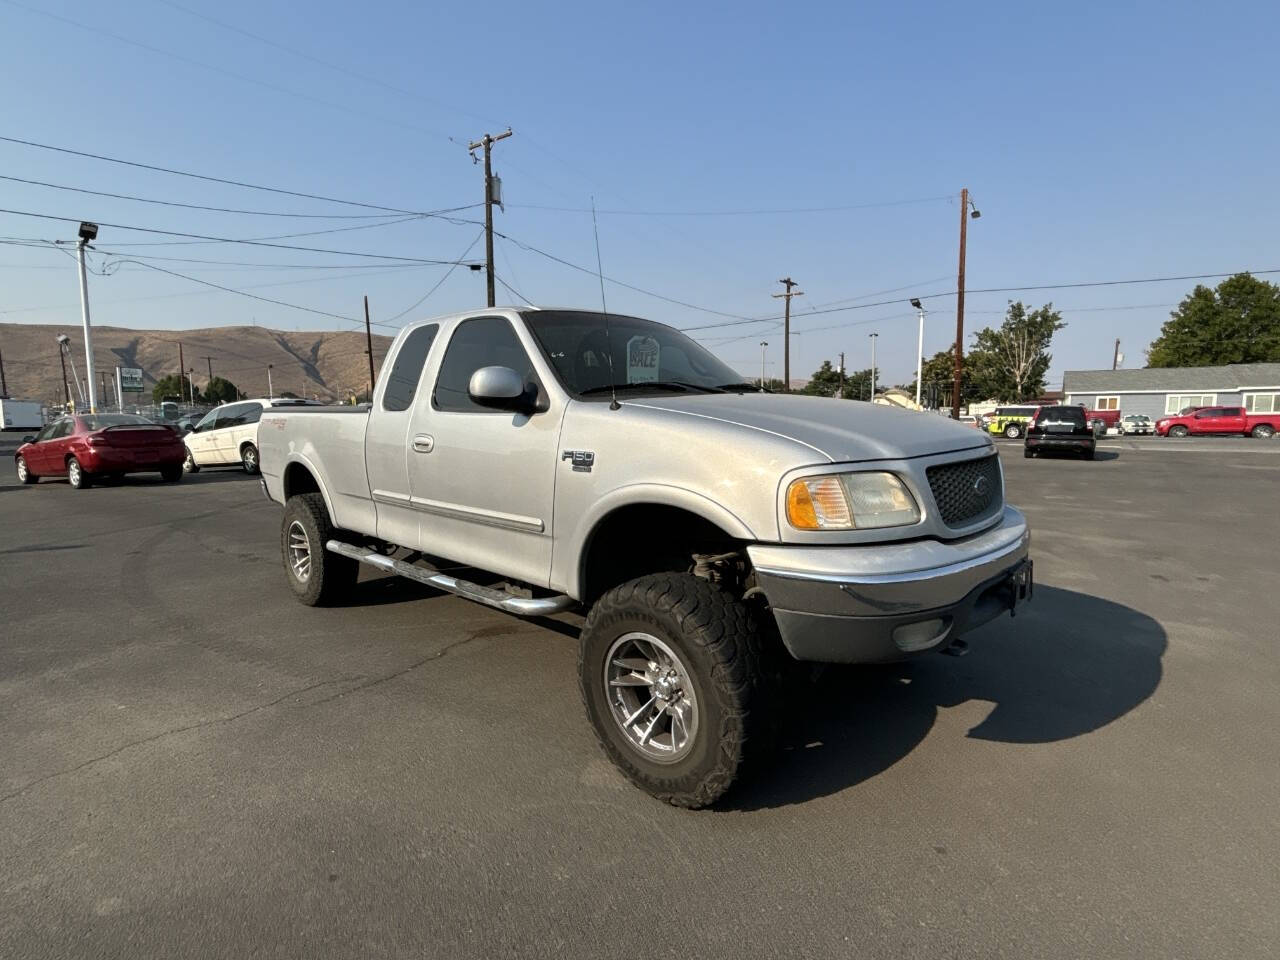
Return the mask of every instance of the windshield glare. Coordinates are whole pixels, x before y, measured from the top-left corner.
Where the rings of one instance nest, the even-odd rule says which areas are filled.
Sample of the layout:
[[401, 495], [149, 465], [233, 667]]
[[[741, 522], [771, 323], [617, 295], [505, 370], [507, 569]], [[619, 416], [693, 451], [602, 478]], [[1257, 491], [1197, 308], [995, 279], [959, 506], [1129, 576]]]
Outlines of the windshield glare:
[[664, 324], [637, 318], [610, 314], [607, 337], [604, 314], [583, 311], [540, 311], [523, 313], [525, 321], [567, 391], [579, 397], [588, 392], [604, 394], [611, 383], [610, 353], [612, 353], [612, 382], [622, 389], [680, 392], [680, 386], [659, 386], [675, 382], [711, 389], [740, 383], [743, 378], [688, 336]]

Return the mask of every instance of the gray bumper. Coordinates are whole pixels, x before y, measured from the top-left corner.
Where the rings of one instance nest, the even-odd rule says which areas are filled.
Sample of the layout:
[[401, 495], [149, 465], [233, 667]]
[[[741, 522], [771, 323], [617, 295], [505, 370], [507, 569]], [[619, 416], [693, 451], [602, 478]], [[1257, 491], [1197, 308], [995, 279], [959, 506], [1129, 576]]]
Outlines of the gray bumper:
[[952, 542], [926, 540], [904, 543], [831, 547], [760, 545], [747, 547], [759, 584], [769, 602], [785, 645], [796, 659], [829, 662], [885, 662], [944, 647], [967, 630], [987, 622], [1026, 598], [1030, 593], [1029, 528], [1022, 512], [1006, 505], [999, 524], [975, 536]]

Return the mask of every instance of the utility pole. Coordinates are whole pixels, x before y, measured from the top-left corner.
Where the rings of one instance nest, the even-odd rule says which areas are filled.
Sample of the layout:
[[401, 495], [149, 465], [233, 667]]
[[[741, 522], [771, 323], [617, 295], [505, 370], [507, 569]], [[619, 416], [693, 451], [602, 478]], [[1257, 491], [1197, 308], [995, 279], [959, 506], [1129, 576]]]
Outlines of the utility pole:
[[[366, 294], [364, 297], [364, 306], [366, 329], [367, 349], [369, 368], [369, 391], [368, 395], [370, 403], [372, 403], [372, 394], [375, 377], [368, 298]], [[490, 299], [490, 306], [493, 306], [492, 299], [493, 301], [492, 281], [491, 280]]]
[[1120, 354], [1120, 347], [1121, 341], [1118, 337], [1115, 341], [1115, 346], [1113, 356], [1113, 371], [1119, 368], [1118, 366]]
[[958, 420], [960, 415], [964, 313], [966, 244], [967, 242], [967, 223], [970, 216], [975, 219], [981, 216], [975, 205], [970, 215], [971, 204], [968, 188], [963, 188], [961, 194], [959, 257], [957, 287], [957, 329], [955, 347], [954, 378], [952, 400], [952, 418]]
[[845, 355], [843, 351], [839, 355], [840, 359], [839, 368], [839, 384], [838, 391], [836, 395], [836, 399], [842, 399], [845, 382]]
[[760, 388], [762, 392], [766, 389], [766, 349], [768, 346], [768, 341], [761, 341], [760, 344], [762, 350]]
[[875, 396], [876, 380], [876, 341], [878, 337], [878, 332], [869, 334], [871, 342], [871, 381], [870, 398], [873, 402]]
[[804, 292], [798, 291], [793, 292], [792, 288], [797, 284], [789, 276], [778, 281], [785, 286], [785, 293], [772, 294], [772, 298], [784, 298], [784, 391], [790, 392], [789, 338], [790, 334], [790, 319], [791, 299], [795, 296], [802, 296]]
[[[512, 136], [512, 131], [509, 127], [506, 132], [493, 136], [487, 133], [480, 140], [469, 143], [469, 148], [475, 161], [475, 150], [483, 148], [484, 156], [485, 200], [486, 268], [487, 276], [487, 307], [496, 306], [495, 294], [492, 205], [495, 199], [495, 179], [492, 175], [491, 162], [491, 147], [493, 143]], [[501, 203], [500, 196], [497, 201]]]
[[200, 359], [206, 359], [208, 366], [208, 373], [210, 384], [213, 378], [212, 367], [211, 360], [212, 362], [212, 356], [201, 356]]
[[0, 399], [8, 399], [7, 383], [4, 372], [2, 351], [0, 353]]
[[180, 392], [179, 402], [185, 402], [186, 398], [187, 390], [184, 386], [183, 382], [186, 368], [184, 360], [182, 343], [179, 340], [179, 382]]
[[914, 298], [910, 301], [912, 306], [917, 309], [919, 325], [917, 359], [916, 396], [915, 400], [917, 408], [923, 409], [921, 402], [924, 326], [925, 312], [919, 299]]
[[89, 413], [97, 413], [97, 397], [95, 381], [95, 372], [87, 284], [87, 276], [85, 258], [85, 249], [89, 242], [96, 238], [98, 230], [97, 224], [82, 222], [79, 231], [79, 241], [77, 245], [77, 258], [78, 262], [86, 363], [86, 378], [87, 382]]

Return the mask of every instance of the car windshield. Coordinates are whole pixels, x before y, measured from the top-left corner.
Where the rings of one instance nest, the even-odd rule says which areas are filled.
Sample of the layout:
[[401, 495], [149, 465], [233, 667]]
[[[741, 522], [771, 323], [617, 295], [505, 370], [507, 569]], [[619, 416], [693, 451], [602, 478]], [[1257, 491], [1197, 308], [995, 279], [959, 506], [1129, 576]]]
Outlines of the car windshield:
[[754, 389], [740, 375], [686, 335], [664, 324], [632, 317], [609, 314], [607, 331], [604, 314], [584, 311], [530, 311], [522, 316], [566, 390], [578, 397], [606, 397], [612, 388], [629, 392], [715, 393], [730, 389]]
[[153, 426], [158, 424], [141, 416], [124, 414], [97, 414], [85, 416], [82, 419], [87, 430], [92, 431], [118, 426]]

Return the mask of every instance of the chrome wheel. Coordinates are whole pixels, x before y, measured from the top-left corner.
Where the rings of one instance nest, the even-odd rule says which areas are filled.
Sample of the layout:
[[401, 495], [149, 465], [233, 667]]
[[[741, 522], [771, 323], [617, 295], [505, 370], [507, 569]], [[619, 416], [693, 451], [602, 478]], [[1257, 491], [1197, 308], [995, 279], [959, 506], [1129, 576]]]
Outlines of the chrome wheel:
[[19, 481], [25, 483], [28, 477], [28, 468], [25, 459], [22, 457], [18, 457], [16, 463], [17, 474]]
[[242, 465], [246, 473], [255, 474], [258, 468], [258, 453], [256, 447], [251, 444], [246, 446], [242, 453]]
[[68, 465], [68, 478], [69, 482], [72, 487], [77, 487], [81, 486], [83, 478], [83, 474], [81, 466], [77, 460], [72, 458]]
[[628, 633], [613, 642], [606, 658], [603, 680], [611, 714], [631, 746], [649, 760], [661, 763], [673, 763], [684, 757], [691, 749], [698, 731], [698, 705], [688, 669], [672, 649], [663, 641], [647, 633]]
[[287, 549], [290, 568], [295, 578], [301, 583], [305, 583], [309, 578], [311, 571], [311, 545], [305, 529], [300, 522], [294, 521], [289, 527], [287, 533], [288, 544]]

